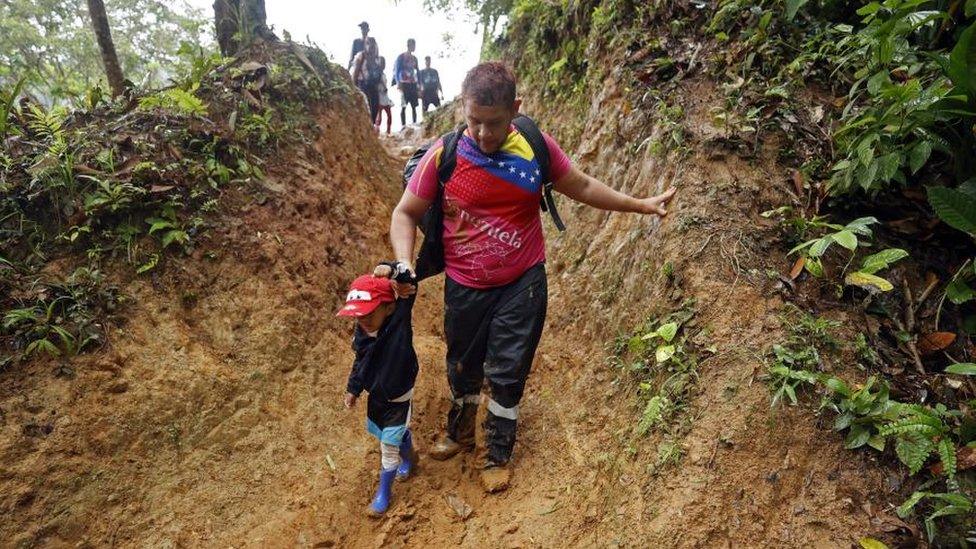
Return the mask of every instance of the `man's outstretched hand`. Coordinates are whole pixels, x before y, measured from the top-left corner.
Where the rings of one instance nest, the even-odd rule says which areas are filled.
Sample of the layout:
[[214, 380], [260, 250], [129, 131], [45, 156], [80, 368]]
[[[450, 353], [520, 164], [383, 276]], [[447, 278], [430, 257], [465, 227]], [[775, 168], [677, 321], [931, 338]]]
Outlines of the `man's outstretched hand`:
[[663, 193], [658, 195], [640, 200], [642, 207], [641, 213], [658, 215], [662, 217], [668, 214], [666, 207], [677, 191], [676, 187], [671, 187]]

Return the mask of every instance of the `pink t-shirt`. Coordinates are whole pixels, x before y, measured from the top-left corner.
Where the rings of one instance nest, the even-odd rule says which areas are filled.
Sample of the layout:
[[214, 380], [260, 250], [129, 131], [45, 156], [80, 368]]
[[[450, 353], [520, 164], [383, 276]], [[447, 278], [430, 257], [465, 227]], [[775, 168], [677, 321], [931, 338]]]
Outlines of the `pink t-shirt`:
[[[540, 214], [543, 181], [538, 163], [527, 140], [513, 127], [498, 152], [484, 154], [471, 137], [464, 135], [458, 143], [456, 168], [445, 187], [444, 202], [444, 244], [446, 275], [464, 286], [480, 289], [498, 287], [514, 281], [531, 267], [545, 261], [545, 246]], [[442, 142], [438, 141], [425, 155], [407, 185], [407, 191], [429, 202], [436, 199]], [[556, 182], [570, 171], [571, 161], [551, 136], [544, 134], [550, 157], [550, 178]]]

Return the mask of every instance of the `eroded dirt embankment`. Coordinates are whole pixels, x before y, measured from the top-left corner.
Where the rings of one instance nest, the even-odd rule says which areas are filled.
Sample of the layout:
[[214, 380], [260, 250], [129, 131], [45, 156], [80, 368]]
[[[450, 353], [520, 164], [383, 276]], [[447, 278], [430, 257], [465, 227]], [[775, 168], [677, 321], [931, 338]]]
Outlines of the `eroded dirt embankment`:
[[[484, 496], [476, 484], [474, 455], [443, 463], [424, 461], [420, 477], [396, 486], [396, 504], [389, 517], [376, 523], [362, 517], [378, 464], [374, 441], [363, 430], [363, 411], [346, 412], [340, 405], [350, 361], [349, 326], [332, 317], [348, 280], [386, 257], [388, 216], [400, 190], [399, 161], [386, 156], [354, 97], [318, 110], [322, 134], [315, 148], [280, 159], [271, 171], [266, 202], [241, 194], [226, 199], [221, 228], [198, 254], [154, 278], [129, 280], [130, 320], [113, 333], [108, 353], [79, 358], [73, 379], [53, 377], [51, 364], [40, 362], [0, 379], [2, 511], [0, 538], [21, 546], [368, 546], [379, 544], [422, 546], [577, 546], [846, 545], [871, 529], [865, 495], [881, 484], [877, 477], [802, 414], [770, 415], [767, 389], [757, 380], [763, 351], [777, 336], [780, 299], [767, 294], [761, 278], [772, 240], [754, 225], [762, 205], [775, 200], [768, 182], [782, 176], [769, 149], [752, 165], [709, 145], [709, 88], [698, 83], [687, 108], [696, 135], [691, 156], [676, 163], [633, 148], [637, 126], [647, 121], [632, 115], [612, 78], [595, 100], [580, 143], [563, 143], [582, 168], [633, 194], [655, 193], [672, 184], [681, 187], [671, 215], [664, 222], [632, 215], [608, 214], [561, 202], [570, 231], [550, 238], [550, 319], [525, 398], [514, 487], [499, 496]], [[691, 297], [714, 352], [699, 363], [696, 394], [680, 421], [690, 421], [678, 465], [650, 474], [660, 436], [635, 437], [637, 388], [606, 362], [606, 344], [652, 315], [664, 314]], [[422, 452], [440, 430], [447, 404], [442, 358], [440, 281], [423, 286], [415, 320], [421, 367], [413, 420]], [[559, 136], [562, 121], [531, 99], [527, 108]], [[459, 500], [473, 508], [466, 521], [455, 512]], [[673, 264], [673, 281], [660, 275], [666, 262]]]

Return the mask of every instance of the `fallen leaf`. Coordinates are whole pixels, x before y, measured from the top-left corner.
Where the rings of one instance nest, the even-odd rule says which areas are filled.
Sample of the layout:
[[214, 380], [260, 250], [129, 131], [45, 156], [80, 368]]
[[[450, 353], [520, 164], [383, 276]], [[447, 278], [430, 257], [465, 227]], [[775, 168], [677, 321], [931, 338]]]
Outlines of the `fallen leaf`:
[[893, 289], [893, 285], [885, 279], [875, 275], [858, 271], [858, 272], [849, 273], [845, 278], [845, 282], [849, 285], [857, 286], [872, 292], [880, 291], [885, 292]]
[[150, 193], [160, 193], [168, 191], [176, 187], [173, 185], [153, 185], [150, 189]]
[[137, 156], [131, 156], [125, 160], [121, 166], [119, 166], [114, 175], [118, 177], [130, 173], [136, 165], [140, 163], [140, 158]]
[[242, 94], [247, 103], [248, 103], [256, 108], [261, 109], [262, 105], [260, 101], [249, 91], [247, 89], [243, 89]]
[[448, 504], [462, 521], [467, 520], [473, 512], [473, 508], [463, 500], [452, 494], [448, 494], [445, 498]]
[[927, 355], [944, 349], [951, 345], [956, 340], [957, 334], [950, 332], [933, 332], [922, 336], [919, 340], [918, 345], [918, 349], [920, 353]]
[[789, 276], [790, 280], [795, 280], [802, 273], [804, 266], [806, 262], [806, 258], [802, 256], [797, 259], [792, 268]]
[[803, 191], [804, 181], [803, 174], [798, 170], [794, 170], [792, 179], [797, 196], [800, 197], [804, 194]]
[[859, 545], [864, 549], [888, 549], [886, 545], [882, 542], [873, 538], [865, 537], [859, 540]]

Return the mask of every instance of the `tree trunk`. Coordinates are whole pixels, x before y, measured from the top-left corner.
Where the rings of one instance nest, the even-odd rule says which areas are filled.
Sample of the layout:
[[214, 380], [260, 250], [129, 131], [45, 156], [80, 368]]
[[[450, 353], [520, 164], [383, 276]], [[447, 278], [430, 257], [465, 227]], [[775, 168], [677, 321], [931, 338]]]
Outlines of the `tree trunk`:
[[275, 40], [276, 38], [267, 26], [265, 4], [265, 0], [214, 0], [214, 6], [216, 33], [219, 47], [223, 56], [231, 56], [236, 54], [256, 39]]
[[124, 79], [115, 49], [103, 0], [87, 0], [89, 12], [93, 28], [100, 51], [110, 89], [113, 97], [120, 95], [124, 90]]

